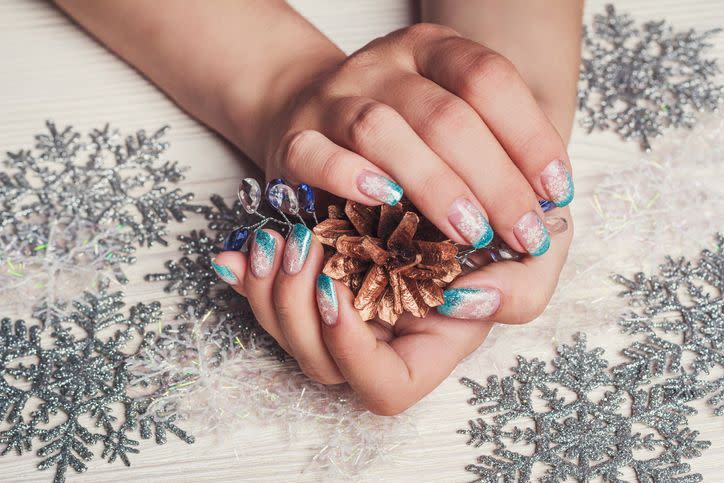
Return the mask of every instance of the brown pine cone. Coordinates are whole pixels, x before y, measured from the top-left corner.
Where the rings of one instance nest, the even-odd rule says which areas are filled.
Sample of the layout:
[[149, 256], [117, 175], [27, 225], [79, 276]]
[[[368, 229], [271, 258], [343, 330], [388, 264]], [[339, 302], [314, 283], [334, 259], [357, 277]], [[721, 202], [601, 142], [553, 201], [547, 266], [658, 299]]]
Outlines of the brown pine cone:
[[420, 216], [406, 199], [393, 206], [370, 207], [348, 200], [343, 210], [337, 205], [329, 206], [329, 218], [318, 224], [313, 230], [322, 243], [329, 248], [328, 258], [323, 270], [325, 274], [346, 284], [355, 295], [354, 305], [365, 321], [376, 317], [390, 324], [394, 324], [402, 313], [406, 311], [417, 317], [424, 317], [430, 308], [443, 303], [443, 290], [462, 270], [456, 258], [457, 247], [429, 222]]

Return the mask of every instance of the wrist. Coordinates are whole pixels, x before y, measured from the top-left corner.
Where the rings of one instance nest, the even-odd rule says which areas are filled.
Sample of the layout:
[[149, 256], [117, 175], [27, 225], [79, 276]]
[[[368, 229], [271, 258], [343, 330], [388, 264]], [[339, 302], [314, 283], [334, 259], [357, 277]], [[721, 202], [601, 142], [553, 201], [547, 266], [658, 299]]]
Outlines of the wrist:
[[249, 156], [259, 168], [265, 171], [269, 151], [274, 148], [271, 144], [276, 137], [274, 132], [281, 128], [282, 114], [294, 101], [296, 97], [305, 87], [341, 63], [346, 57], [344, 53], [324, 37], [325, 43], [313, 42], [302, 48], [296, 48], [282, 59], [276, 59], [271, 68], [267, 69], [262, 81], [256, 82], [254, 86], [247, 85], [248, 75], [232, 76], [225, 84], [222, 94], [225, 119], [231, 130], [230, 140]]

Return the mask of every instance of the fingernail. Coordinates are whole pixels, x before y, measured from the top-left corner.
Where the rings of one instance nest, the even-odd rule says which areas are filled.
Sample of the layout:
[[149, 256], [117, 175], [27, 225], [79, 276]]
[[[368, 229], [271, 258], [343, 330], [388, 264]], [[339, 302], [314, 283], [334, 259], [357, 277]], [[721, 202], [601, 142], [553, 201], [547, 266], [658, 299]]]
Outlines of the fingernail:
[[444, 303], [437, 307], [437, 311], [442, 315], [460, 319], [483, 319], [489, 317], [497, 311], [500, 305], [501, 298], [500, 293], [497, 289], [487, 288], [476, 289], [472, 288], [453, 288], [443, 291]]
[[513, 228], [514, 233], [519, 242], [521, 243], [528, 253], [534, 256], [539, 256], [545, 253], [550, 248], [550, 236], [544, 224], [538, 215], [531, 210], [520, 218]]
[[448, 211], [448, 218], [450, 222], [464, 239], [475, 248], [480, 248], [489, 244], [493, 237], [493, 231], [487, 220], [479, 209], [470, 201], [466, 198], [460, 197], [453, 202]]
[[331, 326], [336, 324], [338, 316], [338, 303], [333, 281], [330, 277], [324, 274], [320, 274], [317, 279], [316, 292], [316, 296], [318, 308], [323, 321], [327, 325]]
[[239, 228], [232, 231], [227, 237], [224, 242], [224, 246], [223, 247], [224, 251], [240, 251], [243, 247], [250, 234], [250, 230], [243, 228]]
[[215, 272], [220, 279], [229, 284], [234, 284], [238, 283], [238, 280], [232, 271], [226, 266], [220, 265], [216, 263], [215, 258], [211, 262], [212, 267]]
[[402, 187], [393, 181], [377, 173], [367, 170], [363, 170], [359, 175], [357, 179], [357, 187], [362, 193], [374, 199], [393, 206], [399, 202], [403, 195], [403, 191]]
[[572, 177], [562, 162], [558, 160], [554, 160], [544, 169], [541, 175], [542, 184], [548, 194], [549, 198], [556, 206], [561, 207], [568, 205], [573, 200], [574, 194], [574, 187]]
[[254, 241], [252, 245], [250, 254], [251, 270], [255, 276], [260, 278], [264, 277], [270, 273], [273, 265], [274, 258], [276, 247], [276, 238], [262, 229], [259, 229], [254, 232]]
[[290, 232], [286, 245], [283, 262], [283, 267], [286, 273], [292, 275], [298, 273], [302, 268], [307, 257], [311, 242], [312, 237], [311, 232], [304, 224], [295, 224]]

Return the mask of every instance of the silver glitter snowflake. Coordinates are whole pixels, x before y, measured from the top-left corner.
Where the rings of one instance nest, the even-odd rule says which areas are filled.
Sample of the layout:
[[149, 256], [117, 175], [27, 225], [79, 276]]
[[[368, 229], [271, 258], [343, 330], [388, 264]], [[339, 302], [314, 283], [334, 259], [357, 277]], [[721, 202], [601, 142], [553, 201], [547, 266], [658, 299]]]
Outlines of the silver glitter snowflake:
[[696, 262], [668, 258], [657, 276], [638, 274], [632, 279], [616, 276], [616, 280], [627, 288], [623, 293], [639, 309], [622, 318], [621, 325], [627, 334], [645, 334], [644, 340], [635, 340], [621, 352], [628, 360], [612, 368], [604, 358], [601, 348], [587, 349], [584, 335], [576, 335], [574, 345], [562, 345], [549, 368], [545, 362], [518, 357], [518, 366], [511, 375], [501, 379], [492, 375], [484, 385], [464, 377], [461, 382], [472, 390], [474, 396], [469, 403], [480, 407], [479, 412], [486, 416], [469, 421], [469, 428], [458, 432], [469, 436], [468, 444], [489, 449], [466, 469], [477, 475], [476, 482], [530, 482], [535, 468], [543, 468], [541, 481], [561, 483], [565, 480], [623, 482], [623, 469], [632, 470], [639, 482], [694, 482], [702, 480], [684, 460], [699, 456], [711, 443], [699, 439], [699, 433], [689, 428], [687, 417], [696, 413], [690, 402], [708, 398], [718, 416], [723, 413], [724, 379], [709, 376], [724, 365], [723, 339], [724, 329], [724, 237], [717, 235], [714, 250], [704, 250]]
[[163, 128], [150, 135], [141, 130], [123, 140], [119, 134], [108, 126], [93, 130], [84, 138], [70, 127], [60, 130], [52, 123], [47, 122], [48, 133], [37, 135], [35, 150], [23, 150], [7, 154], [6, 167], [0, 174], [0, 261], [11, 268], [4, 275], [6, 289], [11, 283], [19, 287], [26, 279], [26, 270], [13, 268], [18, 263], [31, 260], [39, 271], [62, 271], [80, 264], [93, 264], [95, 271], [106, 269], [122, 282], [127, 280], [120, 267], [134, 261], [133, 253], [136, 247], [158, 243], [165, 244], [166, 227], [171, 220], [184, 221], [187, 212], [198, 212], [204, 209], [189, 203], [193, 195], [171, 186], [183, 179], [182, 171], [176, 163], [161, 160], [169, 144], [163, 139], [168, 128]]
[[[85, 462], [95, 458], [94, 447], [100, 443], [103, 448], [100, 456], [110, 463], [118, 459], [130, 466], [129, 456], [138, 452], [139, 441], [130, 436], [136, 431], [143, 440], [155, 435], [156, 443], [163, 444], [169, 431], [190, 444], [194, 439], [175, 424], [176, 416], [148, 410], [153, 398], [141, 392], [133, 397], [128, 394], [133, 376], [127, 367], [127, 361], [135, 352], [126, 353], [137, 338], [142, 337], [145, 345], [159, 338], [146, 328], [161, 322], [160, 303], [134, 305], [124, 314], [123, 293], [109, 291], [104, 286], [95, 293], [87, 292], [72, 302], [65, 313], [56, 313], [54, 317], [42, 317], [42, 323], [28, 327], [22, 319], [14, 322], [7, 318], [0, 320], [0, 449], [0, 456], [32, 450], [34, 444], [40, 445], [35, 454], [42, 458], [38, 469], [55, 468], [54, 483], [64, 482], [69, 467], [80, 473], [87, 469]], [[122, 414], [114, 413], [112, 405], [122, 405]]]
[[617, 14], [612, 5], [607, 5], [605, 15], [595, 15], [591, 30], [584, 26], [583, 51], [578, 92], [578, 106], [582, 114], [581, 124], [590, 132], [596, 130], [613, 130], [626, 140], [637, 140], [645, 150], [650, 149], [652, 139], [662, 135], [665, 128], [692, 127], [696, 112], [716, 110], [724, 99], [724, 87], [715, 81], [720, 69], [716, 60], [703, 56], [710, 46], [709, 39], [721, 30], [717, 29], [700, 32], [692, 30], [678, 32], [664, 21], [651, 21], [638, 26], [628, 14]]

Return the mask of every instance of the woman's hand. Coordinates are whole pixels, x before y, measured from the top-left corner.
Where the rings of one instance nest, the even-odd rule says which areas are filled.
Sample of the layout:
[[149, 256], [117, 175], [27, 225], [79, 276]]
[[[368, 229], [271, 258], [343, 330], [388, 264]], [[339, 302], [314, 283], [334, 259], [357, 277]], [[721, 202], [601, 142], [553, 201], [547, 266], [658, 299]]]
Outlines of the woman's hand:
[[543, 198], [565, 207], [573, 198], [571, 169], [563, 141], [509, 60], [481, 45], [461, 37], [449, 28], [430, 24], [419, 24], [377, 39], [331, 69], [325, 69], [316, 78], [280, 97], [288, 99], [268, 120], [257, 152], [262, 152], [267, 178], [279, 177], [316, 186], [341, 197], [367, 204], [396, 203], [403, 193], [452, 240], [478, 247], [488, 244], [494, 231], [516, 250], [538, 256], [547, 251], [550, 240], [537, 199]]

